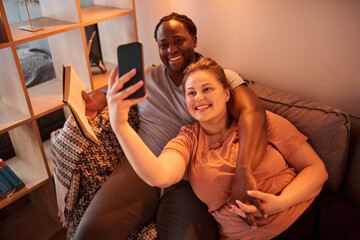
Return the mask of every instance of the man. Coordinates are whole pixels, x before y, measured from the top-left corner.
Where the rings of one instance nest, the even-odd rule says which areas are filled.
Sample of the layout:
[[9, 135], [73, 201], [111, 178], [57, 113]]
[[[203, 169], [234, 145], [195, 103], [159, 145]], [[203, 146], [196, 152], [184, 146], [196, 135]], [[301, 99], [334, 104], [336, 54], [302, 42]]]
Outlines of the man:
[[[156, 210], [158, 237], [162, 239], [217, 239], [216, 223], [208, 212], [206, 206], [196, 197], [187, 181], [183, 180], [165, 190], [158, 205], [157, 200], [153, 198], [153, 193], [157, 190], [148, 186], [138, 178], [127, 161], [120, 164], [95, 196], [83, 217], [75, 235], [75, 239], [121, 239], [151, 219]], [[162, 149], [169, 140], [177, 135], [181, 127], [194, 121], [187, 110], [182, 82], [184, 69], [191, 63], [195, 61], [202, 56], [194, 51], [197, 45], [197, 30], [195, 24], [187, 16], [173, 13], [162, 18], [156, 27], [154, 36], [158, 44], [159, 52], [163, 65], [146, 67], [145, 74], [146, 89], [148, 96], [146, 100], [138, 104], [140, 123], [139, 135], [155, 155], [159, 155]], [[264, 152], [267, 138], [263, 105], [253, 92], [244, 85], [242, 79], [232, 71], [227, 70], [226, 75], [232, 86], [233, 97], [231, 111], [234, 117], [238, 118], [240, 146], [237, 167], [237, 178], [233, 186], [232, 201], [239, 199], [245, 202], [253, 202], [263, 211], [258, 201], [249, 198], [246, 194], [247, 189], [256, 189], [256, 183], [251, 171], [256, 167]], [[94, 117], [101, 108], [107, 104], [105, 94], [99, 93], [91, 98], [84, 93], [84, 98], [87, 102], [88, 116]], [[249, 216], [249, 224], [255, 224], [254, 220]], [[118, 73], [113, 69], [112, 76]]]

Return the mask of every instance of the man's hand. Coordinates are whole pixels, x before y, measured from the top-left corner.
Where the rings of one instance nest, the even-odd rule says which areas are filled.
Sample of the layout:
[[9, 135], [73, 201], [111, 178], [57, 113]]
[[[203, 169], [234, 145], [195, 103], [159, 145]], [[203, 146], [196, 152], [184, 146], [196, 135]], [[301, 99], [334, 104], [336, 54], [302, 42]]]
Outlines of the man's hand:
[[[257, 189], [257, 184], [255, 179], [251, 171], [249, 170], [243, 170], [241, 173], [237, 171], [237, 175], [234, 182], [232, 190], [233, 196], [232, 194], [231, 202], [234, 204], [238, 202], [236, 201], [240, 201], [247, 204], [251, 204], [255, 206], [260, 212], [263, 216], [267, 216], [266, 215], [263, 205], [259, 199], [250, 197], [247, 193], [248, 190], [253, 190]], [[252, 213], [245, 212], [246, 218], [248, 220], [244, 220], [251, 226], [252, 226], [256, 227], [257, 225], [254, 217]]]
[[83, 91], [82, 92], [82, 96], [85, 101], [85, 114], [87, 117], [89, 122], [92, 123], [92, 122], [101, 111], [107, 104], [106, 97], [104, 93], [100, 91], [96, 91], [92, 93], [89, 95], [87, 92]]

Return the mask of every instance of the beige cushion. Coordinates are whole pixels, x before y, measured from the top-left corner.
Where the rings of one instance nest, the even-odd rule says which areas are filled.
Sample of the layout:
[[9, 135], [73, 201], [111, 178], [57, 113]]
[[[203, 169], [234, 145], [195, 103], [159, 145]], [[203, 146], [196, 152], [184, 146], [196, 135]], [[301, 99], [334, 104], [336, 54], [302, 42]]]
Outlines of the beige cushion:
[[329, 174], [329, 178], [325, 185], [330, 188], [336, 191], [340, 191], [345, 180], [347, 161], [347, 154], [350, 125], [349, 116], [338, 109], [313, 101], [307, 100], [291, 95], [257, 84], [250, 84], [249, 86], [263, 101], [265, 108], [286, 118], [291, 122], [305, 135], [309, 137], [309, 142], [324, 162]]

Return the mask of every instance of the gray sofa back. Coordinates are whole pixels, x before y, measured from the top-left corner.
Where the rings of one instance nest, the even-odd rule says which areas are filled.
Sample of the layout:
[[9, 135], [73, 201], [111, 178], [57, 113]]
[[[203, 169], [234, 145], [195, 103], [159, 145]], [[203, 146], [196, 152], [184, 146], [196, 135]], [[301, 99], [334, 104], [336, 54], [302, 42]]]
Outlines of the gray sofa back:
[[348, 115], [340, 110], [314, 101], [302, 99], [298, 97], [291, 95], [254, 83], [248, 85], [259, 97], [263, 102], [266, 109], [271, 111], [284, 117], [294, 124], [301, 132], [309, 138], [309, 142], [324, 162], [329, 174], [329, 178], [325, 185], [335, 191], [340, 192], [343, 190], [346, 179], [347, 165], [347, 157], [350, 129], [350, 120]]

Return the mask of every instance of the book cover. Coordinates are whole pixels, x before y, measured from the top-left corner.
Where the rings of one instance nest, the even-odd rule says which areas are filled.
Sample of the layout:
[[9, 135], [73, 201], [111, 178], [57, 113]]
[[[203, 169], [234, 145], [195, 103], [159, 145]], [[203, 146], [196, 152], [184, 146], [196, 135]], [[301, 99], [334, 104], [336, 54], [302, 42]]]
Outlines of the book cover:
[[2, 172], [7, 176], [9, 180], [13, 185], [14, 186], [16, 191], [20, 190], [21, 188], [25, 186], [21, 179], [17, 176], [13, 170], [6, 164], [6, 162], [1, 159], [0, 160], [0, 171], [4, 171]]
[[14, 193], [15, 192], [15, 188], [12, 184], [3, 173], [0, 168], [0, 180], [2, 183], [2, 187], [5, 187], [3, 188], [5, 189], [1, 190], [2, 194], [3, 197], [7, 197]]
[[84, 136], [95, 144], [100, 144], [85, 114], [85, 102], [81, 95], [82, 90], [86, 90], [85, 84], [82, 82], [74, 70], [71, 66], [63, 66], [63, 102], [67, 104], [71, 111], [81, 131]]
[[6, 197], [4, 198], [8, 197], [13, 194], [14, 189], [7, 181], [6, 183], [6, 179], [4, 180], [2, 175], [0, 175], [0, 197]]

